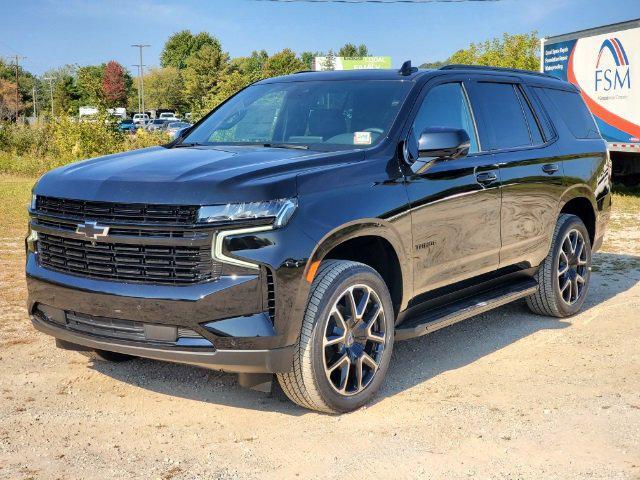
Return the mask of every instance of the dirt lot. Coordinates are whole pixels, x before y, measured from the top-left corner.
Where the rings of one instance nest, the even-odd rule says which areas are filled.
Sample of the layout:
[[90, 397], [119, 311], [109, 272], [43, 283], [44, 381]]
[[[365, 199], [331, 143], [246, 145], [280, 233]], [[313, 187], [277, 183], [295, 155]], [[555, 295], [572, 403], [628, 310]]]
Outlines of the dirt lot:
[[33, 180], [0, 176], [0, 293], [0, 478], [14, 479], [41, 478], [172, 478], [367, 478], [538, 478], [640, 479], [640, 197], [616, 197], [615, 217], [603, 251], [596, 255], [590, 295], [584, 312], [565, 321], [531, 315], [523, 303], [515, 303], [422, 338], [397, 344], [388, 380], [375, 403], [350, 415], [330, 416], [306, 412], [276, 395], [266, 395], [238, 387], [234, 376], [189, 367], [144, 360], [115, 365], [89, 360], [81, 354], [57, 350], [52, 340], [32, 330], [26, 313], [23, 261], [24, 210]]

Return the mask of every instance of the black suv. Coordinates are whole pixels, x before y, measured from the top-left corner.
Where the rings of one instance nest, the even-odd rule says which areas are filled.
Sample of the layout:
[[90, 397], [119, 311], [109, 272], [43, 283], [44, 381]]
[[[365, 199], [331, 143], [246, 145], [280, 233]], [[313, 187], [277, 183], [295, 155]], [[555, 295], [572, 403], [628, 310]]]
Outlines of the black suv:
[[388, 368], [394, 341], [417, 337], [522, 297], [535, 313], [560, 317], [572, 315], [582, 307], [589, 287], [591, 254], [601, 245], [610, 210], [610, 166], [605, 143], [574, 85], [544, 75], [516, 70], [454, 66], [422, 72], [405, 64], [400, 71], [306, 72], [257, 82], [235, 95], [168, 145], [92, 159], [53, 170], [34, 186], [27, 243], [28, 309], [36, 329], [53, 336], [61, 349], [90, 350], [103, 359], [117, 361], [137, 356], [191, 364], [240, 374], [240, 384], [259, 389], [270, 388], [274, 373], [286, 395], [301, 406], [327, 412], [348, 412], [368, 402], [379, 388]]

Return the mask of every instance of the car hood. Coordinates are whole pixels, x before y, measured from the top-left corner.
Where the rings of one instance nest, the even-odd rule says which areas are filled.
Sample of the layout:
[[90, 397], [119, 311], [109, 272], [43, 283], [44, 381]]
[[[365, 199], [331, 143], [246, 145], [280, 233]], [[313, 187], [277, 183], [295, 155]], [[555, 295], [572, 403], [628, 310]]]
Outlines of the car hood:
[[296, 196], [295, 176], [306, 169], [323, 167], [363, 158], [362, 152], [324, 152], [250, 146], [220, 146], [215, 147], [187, 147], [175, 148], [155, 147], [100, 157], [71, 164], [51, 171], [39, 180], [34, 190], [36, 194], [63, 198], [131, 203], [183, 204], [200, 205], [263, 200]]

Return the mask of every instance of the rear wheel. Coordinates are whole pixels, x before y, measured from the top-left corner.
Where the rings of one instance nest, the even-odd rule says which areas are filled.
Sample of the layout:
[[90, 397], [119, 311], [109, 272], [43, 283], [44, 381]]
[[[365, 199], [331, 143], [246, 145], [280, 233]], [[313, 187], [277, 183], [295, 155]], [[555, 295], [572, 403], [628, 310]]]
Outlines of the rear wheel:
[[580, 310], [585, 300], [588, 291], [591, 271], [591, 249], [590, 238], [585, 226], [579, 217], [563, 213], [559, 218], [554, 232], [551, 251], [538, 270], [537, 277], [539, 288], [537, 293], [527, 298], [527, 304], [533, 312], [542, 315], [561, 317], [571, 316]]
[[378, 273], [366, 265], [351, 261], [329, 260], [322, 263], [311, 288], [310, 297], [304, 318], [298, 345], [290, 372], [278, 375], [279, 382], [286, 395], [294, 402], [304, 407], [330, 413], [351, 411], [360, 407], [370, 401], [381, 386], [390, 361], [394, 332], [393, 307], [387, 287]]

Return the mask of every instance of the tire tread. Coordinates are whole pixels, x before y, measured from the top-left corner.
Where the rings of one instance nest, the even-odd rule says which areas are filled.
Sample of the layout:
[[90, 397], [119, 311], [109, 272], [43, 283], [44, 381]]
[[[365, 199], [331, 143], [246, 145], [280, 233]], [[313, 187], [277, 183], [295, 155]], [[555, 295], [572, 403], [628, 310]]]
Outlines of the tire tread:
[[312, 284], [308, 303], [304, 316], [300, 335], [296, 350], [294, 354], [292, 368], [289, 372], [277, 374], [278, 380], [287, 397], [295, 403], [305, 408], [327, 413], [338, 413], [335, 409], [331, 408], [323, 399], [319, 388], [314, 379], [311, 352], [311, 346], [313, 331], [319, 311], [322, 307], [322, 298], [338, 275], [351, 268], [365, 266], [357, 262], [341, 260], [327, 260], [322, 262]]

